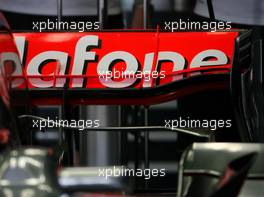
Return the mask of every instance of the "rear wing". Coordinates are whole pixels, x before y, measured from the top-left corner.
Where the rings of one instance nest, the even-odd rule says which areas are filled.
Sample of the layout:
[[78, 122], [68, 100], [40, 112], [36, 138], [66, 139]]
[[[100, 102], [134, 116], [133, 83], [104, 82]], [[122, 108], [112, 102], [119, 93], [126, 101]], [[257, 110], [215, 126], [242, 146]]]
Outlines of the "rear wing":
[[158, 32], [153, 31], [137, 32], [106, 32], [102, 32], [66, 33], [14, 33], [23, 66], [12, 76], [12, 84], [16, 98], [29, 94], [32, 104], [62, 104], [65, 97], [72, 104], [121, 104], [150, 105], [171, 100], [197, 92], [228, 88], [229, 80], [229, 74], [233, 57], [235, 39], [238, 35], [239, 31], [213, 32]]

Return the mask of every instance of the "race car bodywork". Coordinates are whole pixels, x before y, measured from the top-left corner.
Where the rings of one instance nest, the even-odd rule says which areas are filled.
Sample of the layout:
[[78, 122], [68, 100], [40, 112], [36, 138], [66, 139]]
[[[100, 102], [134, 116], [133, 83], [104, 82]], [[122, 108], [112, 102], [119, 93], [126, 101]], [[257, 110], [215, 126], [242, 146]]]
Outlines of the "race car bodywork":
[[8, 144], [19, 144], [19, 139], [17, 133], [14, 117], [12, 114], [10, 92], [10, 88], [11, 81], [10, 77], [13, 73], [13, 69], [16, 67], [15, 65], [21, 66], [17, 49], [12, 35], [9, 29], [9, 27], [4, 17], [0, 14], [0, 146], [2, 147]]
[[56, 171], [58, 163], [55, 161], [58, 161], [50, 149], [32, 148], [24, 148], [20, 147], [20, 149], [8, 150], [3, 153], [0, 158], [0, 196], [35, 196], [48, 197], [52, 196], [56, 197], [60, 196], [60, 192], [58, 186], [56, 175]]
[[[62, 95], [67, 93], [71, 103], [80, 104], [140, 104], [149, 105], [163, 102], [200, 91], [215, 89], [228, 88], [228, 76], [233, 58], [234, 42], [240, 32], [230, 32], [177, 32], [173, 33], [163, 32], [109, 32], [73, 33], [16, 33], [15, 37], [24, 67], [23, 69], [18, 68], [13, 76], [13, 86], [20, 92], [26, 89], [31, 94], [32, 102], [38, 104], [43, 101], [50, 104], [57, 104], [62, 103]], [[46, 90], [44, 95], [42, 90]]]

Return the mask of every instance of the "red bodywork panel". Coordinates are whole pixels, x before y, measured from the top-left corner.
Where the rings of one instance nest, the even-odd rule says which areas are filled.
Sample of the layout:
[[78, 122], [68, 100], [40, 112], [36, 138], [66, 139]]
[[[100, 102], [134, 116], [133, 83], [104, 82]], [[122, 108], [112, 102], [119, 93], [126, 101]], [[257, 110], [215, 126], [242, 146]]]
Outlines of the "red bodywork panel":
[[[238, 32], [176, 32], [174, 33], [162, 32], [87, 32], [85, 33], [16, 33], [15, 36], [24, 67], [20, 74], [17, 72], [13, 77], [13, 81], [16, 81], [15, 88], [19, 90], [27, 90], [31, 92], [38, 92], [38, 98], [31, 97], [32, 103], [41, 104], [61, 104], [63, 101], [60, 94], [54, 94], [50, 99], [46, 99], [41, 98], [41, 94], [47, 94], [52, 91], [64, 91], [69, 92], [80, 91], [85, 92], [77, 97], [68, 99], [74, 104], [142, 104], [146, 105], [158, 103], [173, 99], [199, 91], [214, 89], [225, 88], [229, 81], [214, 81], [198, 83], [193, 82], [187, 83], [189, 79], [203, 76], [229, 74], [233, 56], [235, 39], [238, 35]], [[167, 85], [173, 83], [182, 83], [187, 80], [186, 85], [182, 85], [178, 88], [159, 94], [147, 96], [140, 98], [129, 97], [128, 92], [138, 94], [142, 90], [153, 90]], [[93, 97], [88, 93], [98, 91], [98, 95], [106, 90], [108, 96], [97, 97], [95, 92]], [[119, 92], [117, 97], [111, 96], [111, 91]], [[114, 72], [123, 74], [123, 76], [112, 76]]]
[[[4, 31], [0, 31], [0, 94], [2, 99], [4, 103], [8, 108], [10, 107], [9, 92], [9, 84], [11, 83], [11, 79], [9, 82], [9, 76], [11, 76], [13, 71], [13, 62], [17, 62], [19, 65], [19, 57], [17, 49], [11, 33], [6, 30]], [[1, 19], [1, 15], [0, 13], [0, 17]]]

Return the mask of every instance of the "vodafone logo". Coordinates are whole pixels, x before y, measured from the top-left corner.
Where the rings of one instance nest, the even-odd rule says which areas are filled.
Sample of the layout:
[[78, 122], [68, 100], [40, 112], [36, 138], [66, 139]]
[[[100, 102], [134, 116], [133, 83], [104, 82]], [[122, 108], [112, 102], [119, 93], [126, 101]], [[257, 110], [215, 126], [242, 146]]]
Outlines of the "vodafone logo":
[[[156, 80], [152, 77], [147, 80], [145, 74], [149, 75], [155, 72], [158, 79], [162, 74], [165, 80], [167, 76], [170, 82], [182, 79], [187, 76], [183, 73], [186, 69], [195, 71], [188, 74], [189, 76], [201, 74], [203, 68], [211, 68], [227, 66], [229, 62], [229, 57], [223, 49], [218, 49], [213, 47], [198, 51], [192, 57], [187, 59], [186, 56], [177, 50], [157, 50], [147, 51], [143, 54], [136, 49], [132, 50], [127, 46], [129, 50], [116, 50], [116, 46], [114, 46], [115, 40], [112, 41], [114, 45], [109, 46], [110, 41], [103, 36], [97, 35], [79, 35], [76, 40], [76, 36], [66, 42], [60, 41], [51, 43], [46, 37], [45, 33], [33, 38], [32, 34], [28, 35], [21, 35], [17, 34], [15, 38], [19, 53], [21, 57], [21, 62], [27, 62], [23, 70], [16, 54], [6, 54], [5, 59], [14, 60], [15, 66], [13, 76], [20, 76], [27, 75], [28, 82], [32, 88], [60, 88], [66, 86], [69, 88], [88, 88], [90, 87], [105, 88], [152, 87], [157, 84]], [[113, 77], [107, 77], [108, 73], [116, 70], [123, 73], [129, 73], [129, 76], [125, 75], [117, 79]], [[18, 78], [13, 83], [13, 87], [20, 87], [25, 81]], [[37, 41], [46, 50], [40, 52], [38, 46], [36, 46]], [[134, 76], [139, 72], [143, 73], [142, 78]], [[133, 43], [122, 42], [123, 45], [128, 45]], [[60, 50], [56, 50], [56, 45], [60, 45]], [[121, 45], [122, 40], [118, 39], [119, 45]], [[49, 68], [50, 63], [56, 64]], [[43, 70], [49, 69], [45, 74]], [[177, 49], [182, 48], [177, 45]], [[190, 51], [195, 49], [190, 48]], [[44, 77], [51, 76], [48, 78]]]

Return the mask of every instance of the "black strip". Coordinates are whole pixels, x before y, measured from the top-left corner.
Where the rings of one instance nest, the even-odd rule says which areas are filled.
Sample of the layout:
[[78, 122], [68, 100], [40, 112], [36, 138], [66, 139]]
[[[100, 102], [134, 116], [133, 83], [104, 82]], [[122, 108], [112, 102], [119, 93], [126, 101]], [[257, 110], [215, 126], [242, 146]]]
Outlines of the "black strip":
[[[195, 76], [185, 79], [157, 87], [146, 88], [142, 89], [128, 88], [122, 88], [114, 89], [110, 88], [102, 89], [95, 89], [75, 88], [69, 89], [65, 92], [65, 96], [72, 99], [89, 98], [92, 100], [99, 99], [141, 99], [153, 97], [163, 95], [169, 94], [188, 87], [193, 87], [197, 85], [207, 84], [219, 82], [229, 82], [229, 78], [230, 78], [229, 74], [211, 74], [207, 75]], [[58, 97], [62, 97], [63, 89], [59, 88], [35, 88], [28, 90], [16, 89], [12, 89], [11, 94], [11, 98], [17, 99], [25, 94], [25, 91], [29, 91], [29, 93], [32, 99], [45, 98]]]
[[210, 19], [213, 20], [215, 20], [215, 16], [213, 7], [212, 2], [212, 0], [207, 0], [208, 10]]

